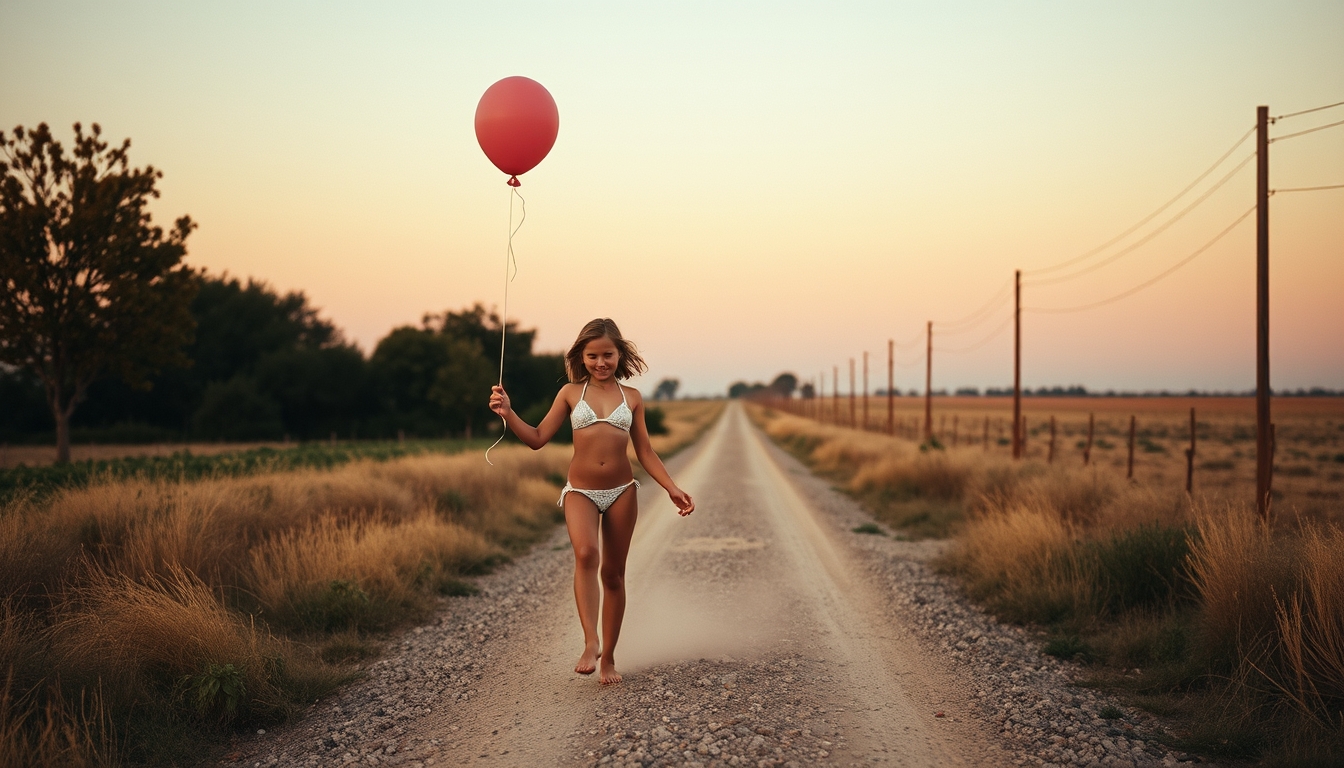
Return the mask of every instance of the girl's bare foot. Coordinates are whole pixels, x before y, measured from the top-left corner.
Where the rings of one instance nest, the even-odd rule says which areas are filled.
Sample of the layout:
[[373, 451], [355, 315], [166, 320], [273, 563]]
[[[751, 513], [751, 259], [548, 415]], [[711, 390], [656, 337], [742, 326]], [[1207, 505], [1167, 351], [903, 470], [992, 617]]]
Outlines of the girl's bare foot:
[[596, 670], [597, 660], [600, 654], [600, 649], [598, 643], [590, 643], [585, 645], [585, 649], [575, 666], [574, 672], [585, 675], [591, 674]]
[[606, 659], [602, 659], [600, 665], [599, 683], [603, 685], [615, 684], [621, 682], [623, 678], [616, 670], [614, 662]]

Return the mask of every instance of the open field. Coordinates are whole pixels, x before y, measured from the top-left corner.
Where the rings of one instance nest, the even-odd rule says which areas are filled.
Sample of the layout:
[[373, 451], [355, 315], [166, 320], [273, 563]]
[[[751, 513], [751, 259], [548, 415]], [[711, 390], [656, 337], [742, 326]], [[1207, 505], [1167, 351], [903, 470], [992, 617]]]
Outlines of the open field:
[[[1051, 416], [1056, 422], [1055, 463], [1082, 466], [1090, 413], [1096, 418], [1091, 459], [1098, 473], [1125, 478], [1128, 467], [1129, 418], [1136, 417], [1135, 481], [1154, 488], [1185, 487], [1186, 453], [1190, 441], [1189, 412], [1196, 408], [1195, 490], [1210, 497], [1235, 501], [1254, 498], [1255, 444], [1254, 398], [1239, 397], [1023, 397], [1022, 408], [1027, 428], [1027, 458], [1046, 460], [1049, 452]], [[1275, 509], [1281, 516], [1344, 520], [1344, 398], [1291, 397], [1272, 399], [1277, 445], [1273, 491]], [[1010, 456], [1012, 400], [1004, 397], [934, 397], [933, 402], [933, 430], [940, 443], [951, 449], [984, 451], [987, 423], [990, 455]], [[896, 397], [894, 410], [898, 436], [921, 437], [924, 401], [917, 397]], [[887, 429], [887, 398], [869, 397], [868, 426], [875, 431]], [[823, 397], [819, 417], [836, 424], [836, 401]], [[838, 403], [839, 424], [850, 425], [850, 402], [843, 396]], [[862, 397], [854, 407], [862, 423]]]
[[[1344, 744], [1344, 535], [1338, 497], [1300, 495], [1301, 507], [1287, 493], [1276, 502], [1273, 525], [1266, 526], [1254, 515], [1251, 492], [1236, 497], [1237, 484], [1197, 483], [1192, 497], [1185, 494], [1183, 474], [1150, 472], [1130, 482], [1112, 459], [1086, 468], [1073, 452], [1049, 465], [1037, 449], [1027, 461], [1013, 461], [1001, 445], [941, 447], [803, 418], [759, 405], [753, 414], [768, 434], [863, 503], [878, 518], [911, 537], [952, 536], [952, 545], [940, 566], [960, 579], [966, 592], [1002, 619], [1038, 628], [1045, 653], [1089, 663], [1095, 671], [1091, 684], [1128, 694], [1134, 703], [1182, 719], [1181, 747], [1226, 757], [1266, 757], [1287, 765], [1326, 765]], [[1332, 403], [1280, 408], [1297, 445], [1323, 451], [1338, 445], [1337, 411]], [[1175, 450], [1181, 443], [1160, 433], [1164, 416], [1173, 430], [1182, 405], [1160, 404], [1147, 413], [1152, 443]], [[1200, 428], [1227, 435], [1222, 452], [1246, 451], [1236, 409]], [[984, 409], [959, 412], [979, 415], [982, 434]], [[1327, 474], [1315, 482], [1338, 483]], [[1077, 410], [1064, 420], [1078, 424]]]
[[[349, 459], [337, 465], [198, 477], [130, 476], [55, 488], [41, 495], [19, 494], [0, 507], [0, 765], [56, 766], [187, 763], [201, 759], [201, 748], [235, 729], [280, 721], [351, 678], [364, 658], [378, 654], [386, 633], [428, 613], [437, 602], [473, 589], [461, 577], [484, 572], [547, 535], [561, 518], [554, 503], [570, 456], [566, 446], [550, 445], [535, 453], [517, 445], [502, 445], [487, 466], [479, 451]], [[659, 449], [670, 454], [699, 435], [719, 413], [723, 403], [668, 403], [668, 434], [658, 437]]]
[[[282, 450], [295, 447], [295, 443], [273, 442], [224, 443], [220, 442], [180, 443], [83, 445], [77, 444], [71, 446], [71, 462], [104, 461], [130, 457], [168, 457], [185, 451], [198, 456], [206, 456], [247, 451], [265, 448], [273, 450]], [[0, 470], [16, 467], [22, 465], [30, 467], [45, 466], [55, 462], [56, 450], [54, 445], [7, 445], [0, 448]]]

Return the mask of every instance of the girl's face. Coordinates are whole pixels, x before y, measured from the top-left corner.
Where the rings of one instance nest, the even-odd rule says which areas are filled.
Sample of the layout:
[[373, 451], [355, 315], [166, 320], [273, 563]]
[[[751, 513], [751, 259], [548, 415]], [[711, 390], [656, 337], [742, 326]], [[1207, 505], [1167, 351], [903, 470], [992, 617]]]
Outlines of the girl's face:
[[620, 357], [620, 353], [612, 340], [606, 337], [602, 337], [586, 343], [583, 352], [583, 361], [590, 378], [603, 383], [613, 380]]

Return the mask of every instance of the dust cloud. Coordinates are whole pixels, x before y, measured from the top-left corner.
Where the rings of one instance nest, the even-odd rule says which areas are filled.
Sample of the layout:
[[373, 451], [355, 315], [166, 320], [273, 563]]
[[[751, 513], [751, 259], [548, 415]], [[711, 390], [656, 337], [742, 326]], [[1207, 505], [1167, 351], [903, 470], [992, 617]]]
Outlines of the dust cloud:
[[766, 646], [770, 639], [778, 637], [778, 628], [771, 619], [776, 613], [777, 596], [753, 590], [736, 590], [730, 595], [717, 595], [718, 599], [706, 599], [703, 589], [695, 589], [676, 579], [646, 584], [631, 590], [617, 655], [622, 670], [639, 671], [656, 665], [689, 660], [751, 657]]

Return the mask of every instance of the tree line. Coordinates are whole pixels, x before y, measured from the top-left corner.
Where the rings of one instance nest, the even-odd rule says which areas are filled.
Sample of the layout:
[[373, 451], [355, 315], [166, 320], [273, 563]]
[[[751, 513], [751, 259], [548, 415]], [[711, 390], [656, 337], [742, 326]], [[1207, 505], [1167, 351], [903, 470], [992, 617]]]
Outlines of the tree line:
[[[190, 323], [194, 327], [180, 363], [166, 366], [139, 385], [114, 376], [93, 381], [75, 411], [70, 425], [78, 442], [215, 441], [342, 438], [442, 437], [478, 434], [495, 419], [484, 404], [498, 373], [492, 352], [498, 349], [501, 319], [481, 306], [425, 315], [419, 325], [400, 326], [381, 339], [367, 357], [316, 311], [302, 292], [279, 293], [261, 281], [195, 273], [191, 277]], [[533, 353], [534, 330], [525, 330], [510, 322], [506, 339], [505, 384], [521, 413], [547, 407], [565, 378], [562, 355]], [[7, 366], [0, 374], [0, 441], [32, 442], [49, 440], [56, 425], [41, 380], [30, 370]]]
[[[69, 152], [44, 124], [0, 133], [0, 434], [0, 441], [15, 442], [56, 438], [58, 462], [68, 460], [72, 433], [91, 441], [322, 439], [329, 436], [364, 437], [471, 435], [495, 419], [485, 406], [496, 372], [493, 355], [504, 321], [481, 306], [425, 315], [419, 325], [398, 327], [381, 340], [367, 358], [312, 306], [302, 292], [279, 293], [262, 282], [206, 274], [183, 263], [194, 221], [182, 215], [167, 230], [154, 224], [149, 209], [162, 173], [151, 166], [131, 167], [128, 138], [117, 146], [105, 140], [97, 123], [87, 132], [76, 122]], [[519, 411], [535, 420], [565, 377], [562, 356], [532, 353], [535, 332], [508, 324], [505, 382]]]

